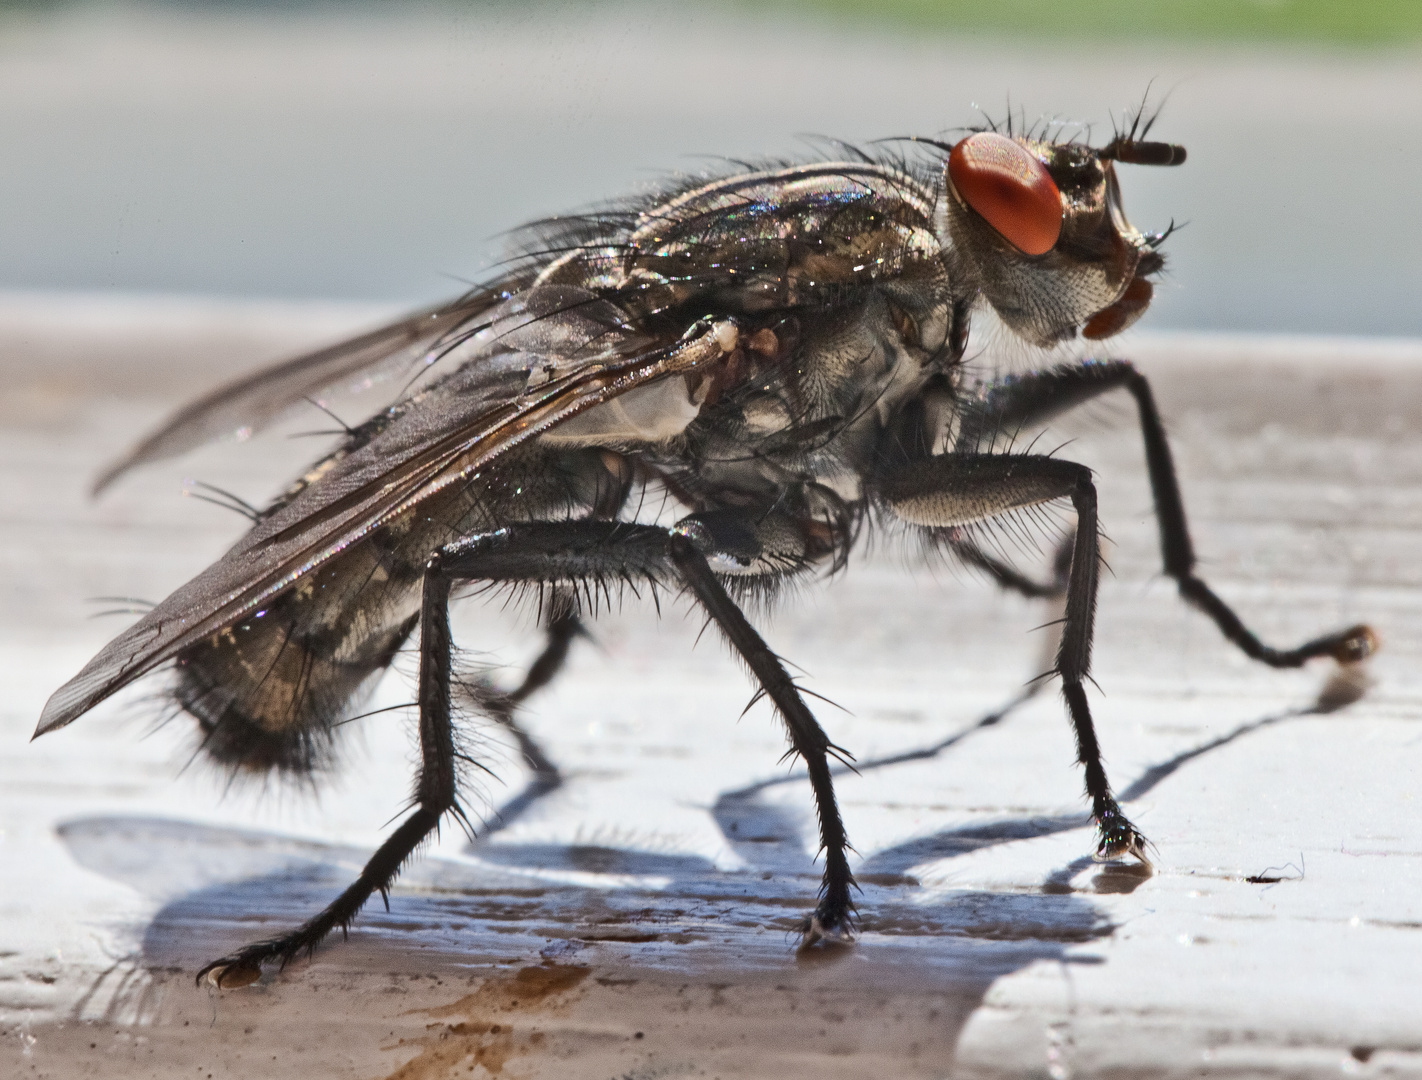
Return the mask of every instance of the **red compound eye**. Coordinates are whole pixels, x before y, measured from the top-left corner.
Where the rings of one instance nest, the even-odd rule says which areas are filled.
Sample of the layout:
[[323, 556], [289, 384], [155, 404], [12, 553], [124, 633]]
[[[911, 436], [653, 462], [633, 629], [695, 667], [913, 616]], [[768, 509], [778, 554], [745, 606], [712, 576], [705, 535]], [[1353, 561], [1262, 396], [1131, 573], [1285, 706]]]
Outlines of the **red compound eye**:
[[979, 132], [957, 143], [949, 154], [948, 174], [959, 196], [1013, 246], [1027, 255], [1041, 255], [1051, 250], [1058, 240], [1062, 225], [1062, 209], [1059, 191], [1045, 166], [1019, 143], [993, 132]]

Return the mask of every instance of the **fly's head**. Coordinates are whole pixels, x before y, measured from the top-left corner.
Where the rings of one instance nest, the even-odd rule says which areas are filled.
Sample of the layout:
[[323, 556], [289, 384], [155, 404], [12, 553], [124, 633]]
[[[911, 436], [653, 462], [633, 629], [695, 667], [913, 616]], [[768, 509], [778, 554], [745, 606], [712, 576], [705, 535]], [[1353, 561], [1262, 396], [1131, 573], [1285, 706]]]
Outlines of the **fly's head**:
[[1147, 309], [1154, 291], [1149, 279], [1165, 262], [1156, 249], [1165, 234], [1145, 235], [1129, 224], [1122, 207], [1114, 163], [1177, 165], [1186, 159], [1182, 146], [1136, 139], [1134, 129], [1098, 149], [1075, 142], [1053, 142], [980, 131], [953, 145], [945, 167], [947, 240], [992, 307], [1015, 334], [1045, 348], [1080, 334], [1090, 339], [1108, 338], [1133, 324]]

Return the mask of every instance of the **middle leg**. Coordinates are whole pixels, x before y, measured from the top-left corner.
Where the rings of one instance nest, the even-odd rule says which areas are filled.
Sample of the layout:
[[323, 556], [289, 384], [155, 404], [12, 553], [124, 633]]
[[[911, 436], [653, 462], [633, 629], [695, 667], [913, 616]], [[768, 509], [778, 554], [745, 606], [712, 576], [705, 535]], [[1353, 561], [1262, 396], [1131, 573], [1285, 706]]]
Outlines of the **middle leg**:
[[848, 756], [825, 735], [784, 666], [747, 619], [707, 561], [787, 575], [804, 564], [794, 556], [793, 525], [765, 514], [734, 523], [723, 513], [693, 516], [670, 530], [651, 526], [592, 521], [522, 525], [452, 543], [438, 555], [440, 572], [456, 578], [506, 582], [581, 583], [592, 590], [616, 582], [680, 585], [696, 600], [748, 666], [786, 725], [792, 753], [804, 759], [814, 796], [825, 863], [820, 901], [802, 929], [806, 946], [824, 938], [847, 937], [852, 931], [854, 881], [847, 860], [848, 839], [834, 794], [829, 758]]
[[533, 779], [525, 795], [537, 797], [556, 789], [562, 782], [561, 774], [536, 741], [517, 721], [518, 707], [530, 696], [550, 683], [565, 665], [573, 640], [586, 633], [570, 599], [558, 594], [553, 597], [553, 609], [547, 618], [545, 646], [530, 666], [521, 683], [513, 689], [503, 693], [484, 686], [467, 686], [466, 690], [476, 706], [503, 726], [513, 737], [526, 764], [533, 773]]

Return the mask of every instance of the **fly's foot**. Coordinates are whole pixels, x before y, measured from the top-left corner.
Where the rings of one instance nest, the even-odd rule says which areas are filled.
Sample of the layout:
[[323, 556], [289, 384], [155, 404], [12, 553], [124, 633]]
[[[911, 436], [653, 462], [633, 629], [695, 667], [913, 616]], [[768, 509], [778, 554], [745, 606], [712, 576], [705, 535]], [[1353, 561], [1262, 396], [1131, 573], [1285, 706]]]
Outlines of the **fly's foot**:
[[261, 976], [263, 963], [275, 961], [281, 968], [303, 951], [310, 953], [325, 934], [325, 929], [315, 934], [308, 925], [284, 937], [254, 942], [233, 953], [209, 963], [198, 972], [196, 980], [200, 986], [205, 979], [211, 986], [221, 989], [235, 989], [254, 984]]
[[1380, 644], [1377, 634], [1367, 624], [1360, 624], [1343, 632], [1332, 652], [1333, 657], [1341, 664], [1356, 664], [1366, 659], [1378, 651]]
[[808, 949], [822, 941], [827, 945], [847, 945], [853, 943], [853, 928], [849, 919], [841, 919], [838, 923], [830, 925], [822, 921], [821, 916], [817, 913], [809, 916], [804, 920], [801, 927], [802, 938], [800, 950]]
[[853, 942], [855, 927], [851, 912], [847, 905], [832, 905], [822, 902], [815, 912], [806, 918], [800, 926], [802, 938], [799, 948], [805, 950], [823, 941], [827, 945], [847, 945]]
[[205, 978], [214, 987], [220, 989], [236, 989], [253, 984], [261, 977], [261, 967], [259, 959], [239, 953], [232, 956], [222, 958], [207, 965], [197, 974], [196, 980], [200, 986]]
[[1338, 634], [1330, 653], [1337, 662], [1320, 691], [1314, 706], [1319, 713], [1330, 713], [1352, 704], [1364, 697], [1374, 682], [1368, 660], [1380, 647], [1378, 636], [1368, 625], [1358, 625]]
[[1093, 857], [1097, 862], [1113, 861], [1131, 856], [1147, 867], [1153, 865], [1146, 849], [1150, 846], [1149, 842], [1113, 803], [1110, 808], [1096, 815], [1100, 838]]

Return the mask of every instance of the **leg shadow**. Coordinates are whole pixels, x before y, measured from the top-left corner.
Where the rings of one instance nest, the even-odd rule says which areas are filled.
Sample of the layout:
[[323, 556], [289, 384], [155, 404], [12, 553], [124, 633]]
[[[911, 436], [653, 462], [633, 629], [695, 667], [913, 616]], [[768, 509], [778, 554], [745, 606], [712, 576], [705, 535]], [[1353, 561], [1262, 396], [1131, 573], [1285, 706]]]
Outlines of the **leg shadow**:
[[[465, 858], [424, 858], [408, 867], [386, 908], [370, 905], [352, 930], [364, 956], [383, 966], [480, 963], [514, 953], [528, 958], [615, 949], [618, 963], [649, 969], [684, 969], [692, 956], [701, 969], [784, 971], [793, 961], [796, 932], [820, 877], [795, 814], [760, 797], [771, 787], [805, 780], [793, 773], [724, 793], [711, 808], [713, 817], [744, 866], [725, 871], [701, 856], [636, 850], [611, 841], [600, 844], [476, 844]], [[65, 822], [58, 832], [78, 864], [146, 894], [160, 906], [131, 956], [101, 976], [80, 1008], [105, 1010], [95, 1002], [142, 996], [138, 973], [189, 973], [232, 947], [295, 924], [318, 909], [359, 871], [369, 853], [359, 848], [157, 818], [110, 816]], [[859, 867], [866, 950], [913, 948], [911, 964], [937, 970], [975, 999], [997, 977], [1040, 959], [1066, 960], [1066, 947], [1108, 936], [1115, 928], [1070, 882], [1093, 863], [1084, 857], [1048, 873], [1038, 894], [957, 890], [926, 904], [913, 868], [1015, 841], [1088, 827], [1085, 812], [1001, 818], [945, 830], [874, 852]], [[1148, 767], [1122, 789], [1123, 802], [1141, 798], [1185, 765], [1264, 728], [1338, 707], [1323, 700], [1313, 706], [1263, 717]], [[1002, 721], [1031, 694], [1024, 694], [949, 737], [924, 747], [857, 763], [860, 772], [934, 758]], [[1104, 865], [1091, 886], [1098, 893], [1129, 892], [1147, 876], [1133, 867]]]

